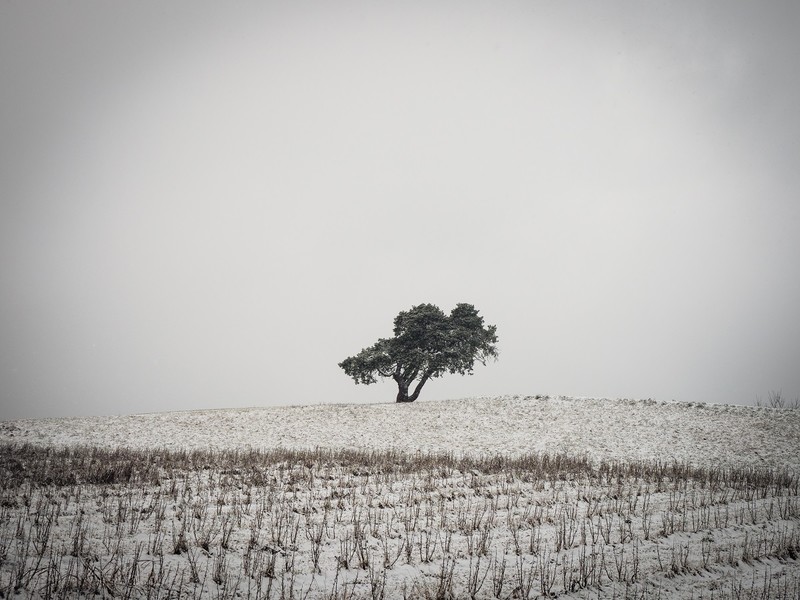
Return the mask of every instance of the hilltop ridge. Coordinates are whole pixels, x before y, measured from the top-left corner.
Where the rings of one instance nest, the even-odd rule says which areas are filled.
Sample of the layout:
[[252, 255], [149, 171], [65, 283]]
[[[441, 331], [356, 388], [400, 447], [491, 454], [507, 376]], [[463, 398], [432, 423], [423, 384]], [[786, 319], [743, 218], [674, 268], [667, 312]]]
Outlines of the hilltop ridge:
[[743, 406], [622, 399], [574, 398], [559, 396], [502, 396], [419, 402], [411, 404], [322, 404], [285, 407], [237, 408], [141, 414], [137, 415], [8, 421], [0, 423], [0, 442], [63, 446], [75, 445], [120, 446], [139, 448], [330, 448], [351, 447], [432, 452], [522, 454], [532, 452], [564, 452], [600, 460], [660, 460], [705, 465], [800, 467], [796, 450], [800, 435], [800, 412]]

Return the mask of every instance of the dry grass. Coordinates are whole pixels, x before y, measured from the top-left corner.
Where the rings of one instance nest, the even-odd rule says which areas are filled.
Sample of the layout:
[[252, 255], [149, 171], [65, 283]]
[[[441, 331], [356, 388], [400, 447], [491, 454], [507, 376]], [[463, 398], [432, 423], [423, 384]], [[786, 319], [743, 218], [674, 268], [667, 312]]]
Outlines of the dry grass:
[[698, 468], [676, 463], [591, 463], [585, 457], [534, 454], [516, 457], [362, 451], [294, 450], [200, 452], [112, 450], [88, 447], [58, 449], [7, 445], [0, 447], [0, 595], [177, 598], [530, 598], [569, 594], [579, 597], [668, 598], [677, 592], [711, 598], [797, 598], [800, 593], [797, 562], [800, 551], [800, 482], [794, 472], [772, 469]]

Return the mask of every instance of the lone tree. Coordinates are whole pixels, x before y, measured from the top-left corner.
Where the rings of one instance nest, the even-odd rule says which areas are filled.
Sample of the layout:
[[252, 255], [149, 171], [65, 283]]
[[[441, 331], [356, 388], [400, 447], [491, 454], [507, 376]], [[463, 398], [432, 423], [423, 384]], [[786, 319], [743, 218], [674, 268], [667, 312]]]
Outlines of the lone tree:
[[[368, 385], [377, 382], [376, 377], [392, 378], [398, 385], [397, 402], [413, 402], [418, 398], [421, 390], [428, 380], [447, 373], [472, 374], [475, 360], [485, 365], [488, 358], [497, 358], [497, 344], [496, 325], [484, 326], [484, 321], [472, 304], [460, 303], [447, 315], [437, 306], [430, 304], [420, 304], [398, 314], [394, 321], [394, 337], [390, 339], [379, 339], [375, 344], [352, 357], [347, 358], [338, 365], [357, 383]], [[409, 396], [409, 390], [414, 381], [418, 382]]]

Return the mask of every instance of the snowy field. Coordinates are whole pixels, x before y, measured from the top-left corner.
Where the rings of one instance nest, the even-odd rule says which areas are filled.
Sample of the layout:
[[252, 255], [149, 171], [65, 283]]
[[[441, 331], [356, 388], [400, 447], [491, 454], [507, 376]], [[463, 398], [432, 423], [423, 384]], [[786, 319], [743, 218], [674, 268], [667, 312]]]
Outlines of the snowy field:
[[800, 467], [800, 411], [724, 405], [625, 400], [517, 396], [403, 404], [331, 405], [192, 411], [124, 416], [0, 422], [0, 442], [45, 444], [54, 446], [84, 444], [112, 447], [192, 449], [291, 448], [366, 448], [411, 451], [518, 455], [534, 452], [564, 452], [576, 455], [587, 455], [594, 460], [669, 460], [701, 465], [740, 465]]
[[756, 407], [557, 397], [501, 397], [406, 404], [336, 405], [198, 411], [127, 416], [0, 422], [0, 597], [307, 598], [800, 598], [800, 411]]

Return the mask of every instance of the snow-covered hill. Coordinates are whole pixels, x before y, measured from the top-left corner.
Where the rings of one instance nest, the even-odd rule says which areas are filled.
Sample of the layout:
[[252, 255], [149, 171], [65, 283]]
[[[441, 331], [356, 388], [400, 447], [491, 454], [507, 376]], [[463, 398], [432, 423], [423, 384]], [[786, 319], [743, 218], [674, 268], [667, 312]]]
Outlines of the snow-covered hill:
[[368, 448], [518, 455], [533, 452], [563, 452], [588, 456], [593, 460], [674, 460], [703, 466], [738, 465], [800, 467], [800, 411], [739, 406], [642, 400], [507, 396], [405, 404], [325, 405], [192, 411], [124, 416], [8, 421], [0, 423], [0, 442], [70, 445], [126, 446], [136, 448], [302, 448]]
[[[734, 406], [622, 400], [516, 396], [398, 404], [330, 405], [195, 411], [112, 417], [0, 421], [0, 597], [44, 597], [297, 598], [524, 598], [745, 599], [800, 598], [800, 496], [798, 490], [800, 411]], [[285, 452], [279, 448], [341, 449], [440, 452], [396, 469], [398, 452]], [[598, 464], [567, 460], [536, 463], [531, 454], [586, 456]], [[466, 453], [492, 458], [485, 462], [455, 460]], [[236, 450], [249, 448], [273, 452], [201, 452], [210, 449]], [[497, 454], [522, 457], [516, 462], [495, 460]], [[687, 470], [673, 461], [709, 468]]]

